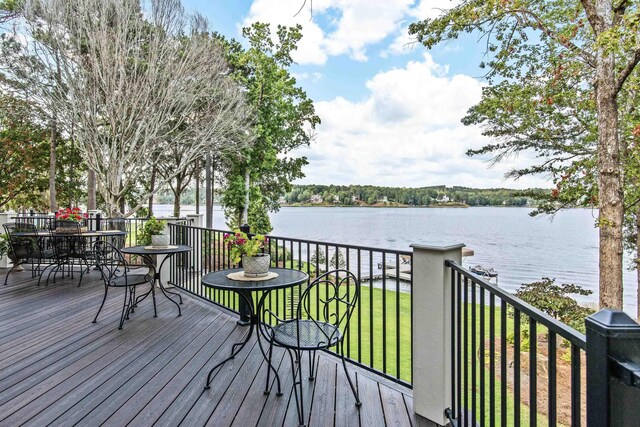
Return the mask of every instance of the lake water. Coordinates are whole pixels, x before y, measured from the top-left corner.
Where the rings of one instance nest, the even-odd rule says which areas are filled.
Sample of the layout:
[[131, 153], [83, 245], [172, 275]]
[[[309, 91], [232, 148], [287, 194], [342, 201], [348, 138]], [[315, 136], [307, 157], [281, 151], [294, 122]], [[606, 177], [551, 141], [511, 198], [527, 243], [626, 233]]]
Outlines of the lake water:
[[[475, 255], [464, 260], [464, 265], [468, 267], [478, 264], [496, 269], [499, 274], [499, 285], [513, 292], [523, 283], [533, 282], [544, 277], [556, 278], [557, 283], [575, 283], [593, 291], [593, 295], [583, 298], [582, 302], [597, 303], [598, 279], [598, 231], [594, 226], [597, 211], [585, 209], [564, 210], [553, 217], [544, 216], [533, 218], [528, 215], [531, 210], [526, 208], [483, 207], [462, 209], [394, 208], [362, 208], [286, 207], [271, 216], [273, 235], [288, 237], [402, 250], [410, 250], [411, 243], [442, 245], [463, 243], [474, 251]], [[636, 286], [635, 271], [625, 269], [625, 310], [635, 316]], [[217, 205], [214, 214], [214, 228], [227, 229], [222, 211]], [[160, 215], [171, 212], [171, 206], [158, 205], [156, 213]], [[195, 213], [195, 207], [184, 205], [182, 214]]]

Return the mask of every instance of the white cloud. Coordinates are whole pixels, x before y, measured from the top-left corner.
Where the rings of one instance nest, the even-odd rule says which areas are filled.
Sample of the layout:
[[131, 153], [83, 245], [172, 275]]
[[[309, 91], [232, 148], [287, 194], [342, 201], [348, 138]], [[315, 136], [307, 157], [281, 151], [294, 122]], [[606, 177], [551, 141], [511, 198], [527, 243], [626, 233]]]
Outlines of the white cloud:
[[455, 7], [461, 3], [461, 0], [421, 0], [416, 6], [411, 9], [411, 16], [420, 20], [437, 18], [439, 16], [445, 11]]
[[311, 83], [315, 83], [323, 79], [323, 74], [319, 72], [313, 72], [309, 73], [307, 72], [304, 72], [300, 73], [292, 73], [292, 75], [298, 82], [301, 81], [310, 81]]
[[[459, 4], [461, 0], [420, 0], [416, 5], [410, 8], [407, 12], [407, 20], [411, 22], [423, 20], [428, 18], [433, 19], [441, 15], [445, 10], [453, 8]], [[386, 57], [390, 55], [398, 55], [411, 53], [416, 44], [416, 38], [408, 34], [408, 23], [401, 26], [397, 32], [395, 37], [389, 46], [380, 52], [381, 57]]]
[[385, 49], [380, 52], [380, 57], [386, 58], [389, 54], [398, 55], [411, 53], [416, 46], [421, 46], [417, 42], [415, 38], [409, 35], [408, 30], [408, 26], [404, 26], [399, 30], [398, 34], [389, 46]]
[[353, 102], [341, 97], [328, 101], [316, 103], [316, 109], [322, 120], [312, 147], [300, 150], [299, 154], [308, 155], [310, 163], [305, 170], [307, 177], [301, 182], [316, 183], [388, 185], [392, 186], [461, 185], [480, 187], [508, 186], [513, 187], [546, 186], [544, 179], [529, 178], [514, 182], [504, 182], [504, 173], [513, 168], [526, 164], [528, 160], [523, 157], [502, 162], [490, 170], [485, 160], [466, 157], [465, 152], [471, 148], [477, 148], [489, 142], [476, 127], [464, 127], [460, 121], [468, 109], [480, 100], [482, 84], [477, 80], [465, 75], [450, 75], [447, 67], [434, 62], [429, 54], [425, 53], [422, 61], [411, 61], [403, 68], [381, 72], [366, 83], [370, 95], [360, 102]]
[[[293, 60], [301, 64], [324, 64], [329, 56], [348, 55], [353, 59], [359, 61], [367, 61], [367, 48], [398, 32], [402, 24], [402, 20], [409, 14], [414, 0], [389, 0], [372, 2], [368, 0], [313, 0], [313, 19], [309, 20], [309, 10], [304, 9], [295, 17], [302, 4], [301, 0], [284, 0], [276, 2], [272, 0], [254, 0], [247, 16], [241, 25], [245, 26], [256, 21], [267, 22], [272, 24], [291, 25], [299, 24], [303, 25], [303, 36]], [[323, 29], [317, 22], [328, 19], [331, 23]]]

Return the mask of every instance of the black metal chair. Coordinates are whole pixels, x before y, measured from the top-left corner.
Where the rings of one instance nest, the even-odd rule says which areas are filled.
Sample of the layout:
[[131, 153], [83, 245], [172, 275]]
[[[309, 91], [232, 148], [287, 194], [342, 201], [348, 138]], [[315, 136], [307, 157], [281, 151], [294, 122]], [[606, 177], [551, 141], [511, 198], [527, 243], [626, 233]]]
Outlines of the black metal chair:
[[103, 300], [93, 322], [96, 323], [99, 315], [103, 307], [106, 300], [109, 288], [125, 288], [123, 307], [119, 327], [118, 329], [122, 329], [124, 321], [129, 319], [129, 314], [134, 312], [134, 308], [136, 304], [135, 290], [138, 285], [150, 284], [152, 297], [154, 306], [154, 318], [157, 314], [154, 284], [155, 272], [152, 266], [141, 268], [132, 269], [118, 248], [114, 244], [99, 240], [94, 245], [93, 252], [95, 253], [98, 267], [101, 273], [105, 287]]
[[78, 286], [81, 286], [84, 274], [90, 272], [90, 265], [89, 261], [91, 257], [90, 251], [87, 247], [87, 239], [81, 235], [81, 224], [73, 221], [57, 220], [51, 222], [51, 235], [57, 267], [55, 268], [54, 281], [55, 283], [55, 274], [62, 269], [64, 277], [64, 266], [67, 266], [72, 280], [74, 276], [74, 260], [77, 260], [80, 266], [80, 272], [81, 274]]
[[[30, 223], [8, 223], [3, 225], [5, 232], [8, 236], [9, 240], [9, 250], [7, 254], [12, 261], [13, 265], [6, 275], [4, 285], [7, 285], [9, 275], [18, 267], [24, 264], [31, 264], [32, 268], [32, 278], [44, 271], [41, 268], [42, 264], [53, 258], [53, 251], [45, 247], [44, 240], [39, 238], [37, 234], [38, 231], [35, 225]], [[33, 235], [27, 236], [23, 236], [15, 235], [18, 233], [28, 233]]]
[[[107, 219], [104, 226], [104, 230], [117, 230], [121, 231], [128, 232], [128, 225], [129, 221], [125, 218], [116, 217]], [[126, 235], [122, 236], [112, 236], [112, 241], [115, 246], [119, 249], [125, 248]]]
[[[302, 352], [309, 351], [309, 381], [314, 380], [315, 360], [316, 351], [338, 346], [338, 351], [349, 383], [356, 401], [355, 405], [359, 408], [361, 404], [358, 391], [348, 372], [344, 355], [344, 333], [348, 327], [350, 319], [359, 298], [360, 286], [355, 275], [347, 270], [337, 269], [323, 274], [314, 280], [304, 291], [298, 300], [295, 319], [282, 320], [268, 309], [264, 310], [263, 330], [270, 344], [268, 356], [270, 365], [274, 346], [285, 348], [290, 356], [293, 375], [293, 391], [295, 395], [299, 426], [305, 426], [302, 378]], [[268, 370], [265, 393], [268, 392], [270, 370]], [[269, 326], [273, 319], [277, 320], [275, 325]]]

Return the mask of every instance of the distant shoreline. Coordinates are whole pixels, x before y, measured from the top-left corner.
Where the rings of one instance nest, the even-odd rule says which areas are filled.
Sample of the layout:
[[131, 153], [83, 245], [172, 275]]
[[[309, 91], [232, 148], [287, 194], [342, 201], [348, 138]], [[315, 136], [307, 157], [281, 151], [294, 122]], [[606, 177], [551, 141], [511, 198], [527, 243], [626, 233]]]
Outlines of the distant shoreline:
[[431, 209], [443, 209], [450, 208], [454, 209], [469, 208], [483, 208], [487, 207], [512, 208], [521, 208], [534, 209], [536, 206], [496, 205], [475, 206], [463, 205], [426, 205], [428, 206], [420, 205], [394, 205], [390, 204], [386, 205], [362, 205], [320, 204], [283, 204], [279, 207], [304, 208], [378, 208], [395, 208], [404, 209], [408, 208]]

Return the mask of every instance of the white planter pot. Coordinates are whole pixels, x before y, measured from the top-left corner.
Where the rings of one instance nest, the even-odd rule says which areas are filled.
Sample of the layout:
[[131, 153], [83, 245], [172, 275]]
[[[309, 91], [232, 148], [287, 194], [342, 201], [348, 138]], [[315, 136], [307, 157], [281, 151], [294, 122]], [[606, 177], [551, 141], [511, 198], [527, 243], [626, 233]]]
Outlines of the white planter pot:
[[270, 262], [270, 254], [259, 254], [255, 256], [250, 256], [242, 255], [242, 264], [245, 276], [258, 277], [262, 277], [267, 275], [269, 270]]
[[169, 246], [170, 240], [170, 236], [165, 234], [161, 235], [153, 235], [151, 236], [151, 240], [152, 246]]

